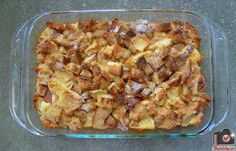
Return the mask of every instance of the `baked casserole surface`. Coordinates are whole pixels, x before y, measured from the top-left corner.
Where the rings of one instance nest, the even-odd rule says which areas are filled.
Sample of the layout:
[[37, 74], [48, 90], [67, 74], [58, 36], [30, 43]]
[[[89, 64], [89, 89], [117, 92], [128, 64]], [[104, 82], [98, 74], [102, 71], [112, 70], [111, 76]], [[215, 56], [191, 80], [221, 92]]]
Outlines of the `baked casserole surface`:
[[46, 28], [41, 34], [38, 40], [35, 50], [36, 51], [38, 64], [36, 68], [36, 92], [34, 96], [34, 105], [37, 111], [40, 115], [40, 119], [46, 128], [68, 128], [77, 131], [84, 128], [104, 129], [113, 128], [118, 128], [123, 130], [134, 129], [138, 130], [171, 129], [180, 126], [199, 125], [203, 120], [204, 114], [204, 110], [209, 104], [210, 98], [205, 91], [206, 85], [204, 78], [201, 72], [201, 62], [205, 59], [198, 51], [200, 44], [200, 37], [195, 28], [190, 23], [178, 21], [166, 22], [149, 22], [145, 20], [139, 20], [132, 22], [127, 22], [117, 19], [110, 21], [106, 20], [100, 21], [92, 19], [72, 23], [46, 22]]

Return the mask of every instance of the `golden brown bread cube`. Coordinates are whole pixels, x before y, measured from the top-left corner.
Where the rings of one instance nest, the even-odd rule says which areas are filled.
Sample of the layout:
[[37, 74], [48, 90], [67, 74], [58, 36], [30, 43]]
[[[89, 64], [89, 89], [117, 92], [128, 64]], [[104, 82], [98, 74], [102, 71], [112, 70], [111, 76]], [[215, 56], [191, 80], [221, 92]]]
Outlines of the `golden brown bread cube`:
[[105, 122], [106, 122], [106, 119], [112, 111], [112, 109], [106, 108], [98, 107], [95, 113], [93, 123], [93, 128], [98, 129], [104, 129], [108, 128], [108, 127]]
[[150, 43], [148, 38], [143, 35], [139, 35], [141, 36], [136, 36], [131, 39], [131, 41], [136, 49], [140, 51], [144, 51], [144, 50], [149, 44]]
[[108, 61], [107, 64], [106, 69], [107, 67], [108, 72], [112, 74], [117, 76], [121, 76], [121, 75], [123, 71], [123, 65], [122, 64], [118, 62]]

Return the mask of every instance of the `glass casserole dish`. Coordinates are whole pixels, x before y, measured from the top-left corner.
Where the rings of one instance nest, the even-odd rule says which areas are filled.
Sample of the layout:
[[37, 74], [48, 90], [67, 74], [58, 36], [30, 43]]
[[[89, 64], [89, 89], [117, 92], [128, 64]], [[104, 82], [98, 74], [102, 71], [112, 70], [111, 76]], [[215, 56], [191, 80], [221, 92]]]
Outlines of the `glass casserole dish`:
[[[145, 137], [149, 138], [158, 137], [190, 137], [202, 134], [208, 132], [223, 121], [230, 107], [230, 88], [228, 74], [227, 49], [226, 42], [226, 38], [223, 32], [219, 26], [208, 18], [199, 15], [193, 12], [187, 11], [174, 11], [164, 10], [142, 9], [135, 10], [117, 9], [115, 10], [85, 10], [57, 12], [50, 12], [39, 15], [32, 18], [27, 21], [21, 26], [18, 29], [12, 40], [11, 59], [11, 81], [10, 86], [12, 94], [10, 96], [10, 110], [14, 118], [19, 124], [30, 132], [37, 135], [44, 136], [61, 136], [73, 138], [128, 138]], [[40, 121], [33, 104], [33, 95], [35, 91], [35, 74], [34, 70], [37, 64], [34, 48], [38, 38], [45, 26], [45, 21], [66, 22], [74, 22], [77, 20], [84, 20], [91, 18], [99, 20], [119, 18], [125, 21], [133, 21], [139, 19], [144, 19], [150, 21], [159, 21], [163, 22], [177, 20], [175, 19], [185, 22], [190, 22], [198, 31], [202, 40], [199, 51], [205, 58], [201, 65], [202, 67], [202, 72], [205, 78], [207, 85], [206, 91], [212, 99], [209, 106], [205, 111], [204, 121], [198, 126], [182, 127], [178, 127], [172, 130], [163, 130], [159, 129], [150, 131], [134, 131], [136, 130], [123, 131], [116, 129], [102, 130], [88, 129], [84, 129], [79, 132], [75, 132], [67, 129], [46, 129]]]

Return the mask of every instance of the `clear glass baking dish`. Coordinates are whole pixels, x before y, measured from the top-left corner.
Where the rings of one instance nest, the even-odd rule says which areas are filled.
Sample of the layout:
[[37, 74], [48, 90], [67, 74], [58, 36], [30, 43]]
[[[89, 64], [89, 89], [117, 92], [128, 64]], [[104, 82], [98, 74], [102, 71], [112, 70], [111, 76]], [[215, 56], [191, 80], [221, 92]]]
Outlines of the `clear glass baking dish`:
[[[23, 25], [19, 27], [13, 38], [11, 48], [11, 59], [10, 108], [11, 114], [17, 122], [19, 124], [31, 133], [42, 136], [62, 136], [72, 138], [136, 138], [140, 137], [144, 138], [165, 137], [190, 137], [205, 134], [222, 122], [227, 114], [230, 106], [230, 87], [228, 75], [228, 66], [226, 38], [220, 27], [215, 23], [209, 19], [196, 13], [189, 11], [166, 10], [144, 9], [126, 10], [128, 9], [116, 9], [114, 10], [83, 10], [69, 11], [49, 12], [38, 15], [26, 21]], [[40, 33], [45, 27], [45, 21], [74, 22], [78, 20], [84, 20], [89, 18], [92, 18], [100, 20], [117, 18], [128, 21], [133, 21], [137, 19], [145, 19], [149, 21], [171, 21], [176, 19], [189, 22], [195, 26], [198, 30], [202, 39], [200, 50], [201, 54], [206, 58], [202, 64], [202, 71], [205, 77], [208, 86], [206, 90], [208, 94], [213, 98], [209, 106], [205, 111], [205, 116], [204, 121], [200, 126], [194, 127], [180, 127], [170, 130], [137, 131], [122, 131], [117, 129], [103, 130], [86, 129], [79, 132], [75, 132], [67, 129], [46, 129], [41, 123], [33, 105], [33, 95], [35, 91], [35, 74], [34, 70], [36, 66], [36, 55], [34, 49], [37, 39]]]

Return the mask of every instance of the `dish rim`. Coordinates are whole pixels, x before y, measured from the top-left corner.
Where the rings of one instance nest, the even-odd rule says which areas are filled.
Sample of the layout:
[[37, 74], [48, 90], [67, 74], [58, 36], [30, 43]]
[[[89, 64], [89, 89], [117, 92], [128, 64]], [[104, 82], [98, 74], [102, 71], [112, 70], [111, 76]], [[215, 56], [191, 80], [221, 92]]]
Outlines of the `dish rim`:
[[[211, 120], [200, 130], [196, 132], [192, 133], [181, 134], [158, 134], [160, 133], [152, 134], [98, 134], [83, 134], [79, 133], [73, 134], [61, 134], [45, 133], [36, 129], [34, 129], [35, 131], [28, 129], [22, 121], [18, 118], [17, 114], [14, 109], [13, 105], [15, 100], [14, 99], [14, 94], [13, 90], [14, 84], [14, 80], [10, 83], [10, 91], [12, 92], [10, 96], [10, 110], [11, 114], [16, 121], [23, 127], [32, 133], [37, 135], [46, 136], [61, 136], [73, 138], [144, 138], [165, 137], [169, 137], [173, 138], [180, 137], [192, 137], [200, 134], [204, 134], [208, 132], [213, 128], [223, 121], [229, 110], [230, 105], [231, 97], [230, 98], [231, 93], [228, 93], [227, 98], [227, 108], [221, 120], [213, 126], [210, 126], [214, 117], [214, 110], [213, 112]], [[40, 18], [44, 16], [54, 14], [85, 13], [108, 12], [156, 12], [179, 13], [185, 13], [193, 15], [202, 20], [209, 33], [210, 48], [210, 52], [212, 53], [213, 41], [212, 43], [214, 37], [212, 36], [214, 35], [212, 29], [207, 25], [207, 21], [206, 17], [199, 13], [187, 10], [171, 10], [149, 9], [100, 9], [98, 10], [80, 10], [58, 11], [51, 11], [42, 13], [35, 16], [28, 20], [18, 28], [16, 33], [14, 34], [11, 45], [11, 59], [10, 57], [11, 65], [11, 78], [14, 79], [14, 71], [13, 72], [14, 59], [13, 54], [15, 39], [19, 33], [22, 29], [22, 28], [26, 27], [29, 22], [31, 22], [31, 25], [28, 30], [30, 31], [26, 34], [30, 34], [34, 26], [34, 23]], [[229, 82], [228, 73], [228, 62], [226, 61], [227, 66], [226, 68], [227, 72], [226, 77]], [[227, 84], [228, 91], [226, 92], [230, 91], [230, 86], [231, 85]], [[226, 39], [226, 35], [222, 32], [224, 39]], [[210, 70], [214, 70], [214, 63], [212, 63], [212, 69]], [[211, 73], [212, 78], [214, 78], [213, 73], [212, 71]], [[215, 103], [211, 103], [213, 104], [212, 108], [215, 109], [214, 104]], [[213, 58], [211, 56], [211, 63]], [[224, 53], [227, 53], [227, 49], [226, 52]], [[214, 84], [214, 82], [211, 83]]]

